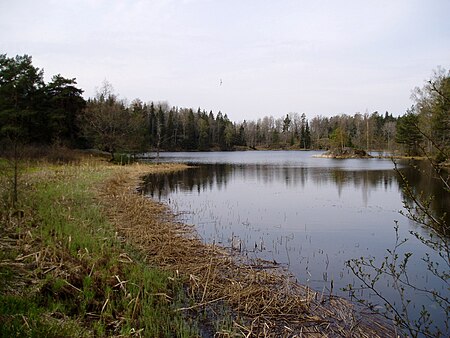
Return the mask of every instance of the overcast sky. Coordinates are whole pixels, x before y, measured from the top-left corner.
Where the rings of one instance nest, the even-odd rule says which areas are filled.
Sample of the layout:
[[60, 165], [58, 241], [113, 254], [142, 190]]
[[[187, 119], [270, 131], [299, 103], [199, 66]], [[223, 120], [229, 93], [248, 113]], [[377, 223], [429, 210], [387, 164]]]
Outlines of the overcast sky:
[[132, 100], [139, 97], [142, 101], [168, 101], [170, 105], [226, 112], [232, 121], [252, 120], [268, 115], [279, 117], [290, 112], [306, 113], [309, 118], [319, 115], [352, 114], [358, 112], [389, 111], [395, 115], [402, 114], [412, 103], [410, 97], [412, 88], [422, 85], [438, 66], [450, 69], [450, 0], [285, 1], [243, 0], [152, 0], [144, 1], [82, 0], [78, 1], [52, 0], [0, 0], [0, 52], [11, 56], [27, 54], [32, 56], [34, 65], [44, 69], [46, 81], [59, 72], [64, 77], [75, 78], [87, 97], [92, 97], [105, 79], [111, 83], [120, 97]]

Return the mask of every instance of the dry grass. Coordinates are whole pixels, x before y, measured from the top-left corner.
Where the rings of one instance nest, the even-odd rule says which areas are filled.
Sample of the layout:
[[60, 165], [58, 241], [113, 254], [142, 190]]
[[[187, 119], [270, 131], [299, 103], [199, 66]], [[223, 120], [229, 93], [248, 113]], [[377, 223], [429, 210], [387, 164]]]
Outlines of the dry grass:
[[216, 336], [231, 336], [233, 332], [239, 336], [252, 337], [376, 337], [394, 336], [392, 329], [372, 315], [362, 314], [352, 303], [340, 298], [326, 296], [299, 284], [286, 272], [268, 262], [258, 261], [249, 261], [241, 257], [237, 257], [217, 246], [204, 244], [197, 238], [194, 230], [189, 226], [177, 223], [166, 207], [139, 194], [136, 189], [143, 175], [156, 171], [160, 172], [178, 170], [182, 170], [184, 166], [165, 165], [149, 166], [136, 164], [121, 169], [116, 175], [101, 186], [98, 192], [99, 200], [110, 219], [117, 228], [118, 233], [122, 238], [143, 251], [149, 264], [158, 266], [185, 277], [188, 289], [195, 302], [177, 310], [186, 312], [199, 311], [216, 311], [215, 305], [226, 304], [232, 308], [234, 314], [233, 331], [216, 332]]
[[[33, 167], [27, 167], [22, 176], [22, 193], [18, 210], [0, 206], [0, 337], [61, 337], [124, 336], [171, 337], [175, 334], [184, 337], [195, 335], [196, 329], [190, 320], [183, 321], [182, 313], [174, 311], [174, 307], [180, 307], [184, 300], [182, 285], [178, 280], [169, 280], [169, 274], [142, 263], [140, 256], [132, 247], [119, 241], [114, 227], [107, 221], [93, 197], [94, 187], [111, 175], [121, 175], [125, 172], [123, 167], [115, 166], [93, 157], [83, 157], [77, 164], [61, 165], [50, 164], [41, 160]], [[0, 184], [0, 195], [4, 195], [8, 187]]]

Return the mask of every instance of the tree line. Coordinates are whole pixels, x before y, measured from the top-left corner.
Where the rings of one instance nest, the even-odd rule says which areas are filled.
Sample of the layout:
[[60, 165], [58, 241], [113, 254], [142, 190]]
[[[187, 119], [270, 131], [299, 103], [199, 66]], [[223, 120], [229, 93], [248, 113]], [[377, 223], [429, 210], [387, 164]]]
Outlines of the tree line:
[[32, 65], [32, 57], [27, 55], [10, 58], [5, 54], [0, 56], [0, 137], [4, 140], [19, 140], [24, 143], [41, 144], [58, 144], [78, 148], [95, 148], [113, 153], [119, 152], [172, 151], [258, 149], [311, 149], [354, 148], [373, 150], [401, 151], [411, 155], [420, 155], [425, 147], [434, 149], [441, 154], [437, 149], [449, 146], [449, 104], [445, 97], [449, 90], [450, 74], [442, 69], [435, 72], [431, 80], [423, 88], [415, 90], [414, 104], [403, 116], [395, 117], [388, 112], [356, 113], [352, 115], [342, 114], [330, 117], [316, 116], [309, 121], [305, 114], [289, 113], [279, 118], [268, 116], [252, 121], [231, 122], [226, 113], [170, 106], [167, 102], [142, 102], [139, 98], [129, 102], [115, 94], [111, 84], [105, 81], [98, 90], [94, 98], [83, 99], [83, 90], [77, 87], [76, 79], [67, 79], [58, 74], [52, 77], [50, 83], [44, 83], [42, 70]]

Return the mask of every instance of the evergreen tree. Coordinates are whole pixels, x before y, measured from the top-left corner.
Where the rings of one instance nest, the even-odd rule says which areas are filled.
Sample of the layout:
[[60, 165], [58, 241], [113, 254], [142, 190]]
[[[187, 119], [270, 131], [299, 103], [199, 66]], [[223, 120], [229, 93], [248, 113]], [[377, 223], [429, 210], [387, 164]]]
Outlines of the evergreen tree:
[[198, 136], [199, 134], [198, 143], [198, 150], [208, 150], [209, 148], [209, 125], [207, 117], [202, 115], [198, 120]]
[[216, 118], [217, 138], [217, 143], [221, 149], [226, 149], [225, 134], [226, 122], [221, 112], [219, 111]]
[[402, 144], [406, 147], [406, 151], [408, 155], [413, 156], [419, 155], [419, 145], [422, 140], [422, 135], [418, 129], [419, 117], [411, 111], [399, 118], [396, 128], [396, 142]]
[[305, 149], [306, 149], [306, 142], [305, 127], [303, 123], [302, 122], [300, 129], [300, 148]]
[[232, 123], [230, 122], [231, 123], [226, 123], [225, 131], [224, 132], [225, 150], [230, 150], [234, 144], [235, 136], [235, 129]]
[[287, 144], [288, 136], [289, 136], [289, 132], [291, 124], [291, 118], [290, 120], [289, 114], [287, 114], [283, 121], [282, 134], [283, 132], [284, 138], [284, 143]]
[[192, 109], [189, 109], [187, 117], [187, 121], [185, 129], [186, 130], [185, 135], [184, 142], [184, 146], [186, 150], [193, 150], [197, 149], [198, 145], [197, 139], [196, 137], [197, 131], [196, 133], [195, 117]]
[[237, 140], [236, 141], [237, 145], [244, 146], [246, 145], [245, 130], [247, 125], [245, 119], [243, 123], [239, 128], [239, 131], [237, 136]]
[[49, 84], [45, 85], [43, 78], [43, 71], [32, 65], [32, 57], [27, 55], [9, 58], [4, 53], [0, 58], [0, 137], [6, 137], [10, 139], [19, 139], [24, 143], [30, 142], [43, 144], [48, 144], [58, 140], [70, 145], [78, 145], [79, 130], [76, 125], [77, 116], [84, 106], [85, 102], [81, 95], [83, 90], [77, 88], [75, 79], [66, 79], [59, 75], [54, 76]]
[[68, 142], [69, 145], [74, 146], [81, 146], [82, 142], [80, 139], [80, 131], [77, 125], [77, 119], [86, 103], [82, 96], [83, 91], [75, 86], [77, 81], [74, 79], [67, 79], [58, 74], [53, 77], [50, 83], [49, 82], [45, 88], [46, 96], [49, 102], [48, 119], [48, 125], [49, 131], [52, 137], [64, 142]]
[[157, 132], [157, 123], [156, 112], [153, 101], [152, 103], [151, 101], [148, 114], [148, 130], [149, 138], [148, 136], [149, 141], [149, 145], [152, 147], [156, 146]]
[[174, 113], [173, 109], [170, 109], [168, 114], [167, 123], [167, 127], [165, 133], [166, 146], [168, 150], [170, 150], [174, 149], [176, 142], [175, 130]]
[[32, 65], [32, 57], [27, 55], [9, 58], [4, 53], [0, 58], [0, 131], [1, 135], [13, 139], [20, 139], [25, 142], [32, 140], [35, 141], [37, 133], [46, 132], [39, 128], [45, 127], [38, 116], [40, 112], [39, 107], [44, 85], [43, 76], [43, 71]]
[[217, 143], [216, 136], [217, 132], [216, 121], [214, 115], [212, 111], [210, 111], [208, 118], [209, 129], [209, 133], [210, 139], [209, 141], [210, 145], [213, 145]]
[[165, 140], [166, 132], [166, 126], [165, 115], [161, 104], [159, 104], [156, 116], [156, 143], [157, 151], [165, 147], [165, 143], [166, 139]]
[[311, 135], [308, 121], [306, 121], [306, 123], [304, 135], [304, 148], [306, 149], [310, 149], [311, 147]]

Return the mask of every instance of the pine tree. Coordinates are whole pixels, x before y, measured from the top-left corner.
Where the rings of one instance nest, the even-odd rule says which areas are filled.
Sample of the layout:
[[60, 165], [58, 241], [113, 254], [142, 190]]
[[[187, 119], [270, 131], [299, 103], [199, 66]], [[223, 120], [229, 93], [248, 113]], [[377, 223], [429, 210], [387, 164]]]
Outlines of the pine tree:
[[43, 71], [33, 66], [31, 56], [26, 55], [13, 58], [8, 58], [4, 53], [0, 58], [0, 132], [2, 136], [10, 138], [19, 139], [23, 141], [36, 140], [36, 135], [46, 131], [38, 128], [45, 128], [42, 119], [38, 114], [43, 112], [39, 110], [44, 86], [43, 75]]
[[311, 134], [308, 121], [306, 121], [306, 123], [304, 135], [304, 148], [306, 149], [310, 149], [311, 147]]
[[396, 128], [396, 142], [405, 145], [407, 154], [411, 156], [419, 155], [419, 145], [422, 140], [423, 139], [419, 129], [418, 130], [419, 117], [410, 110], [407, 114], [399, 118]]

